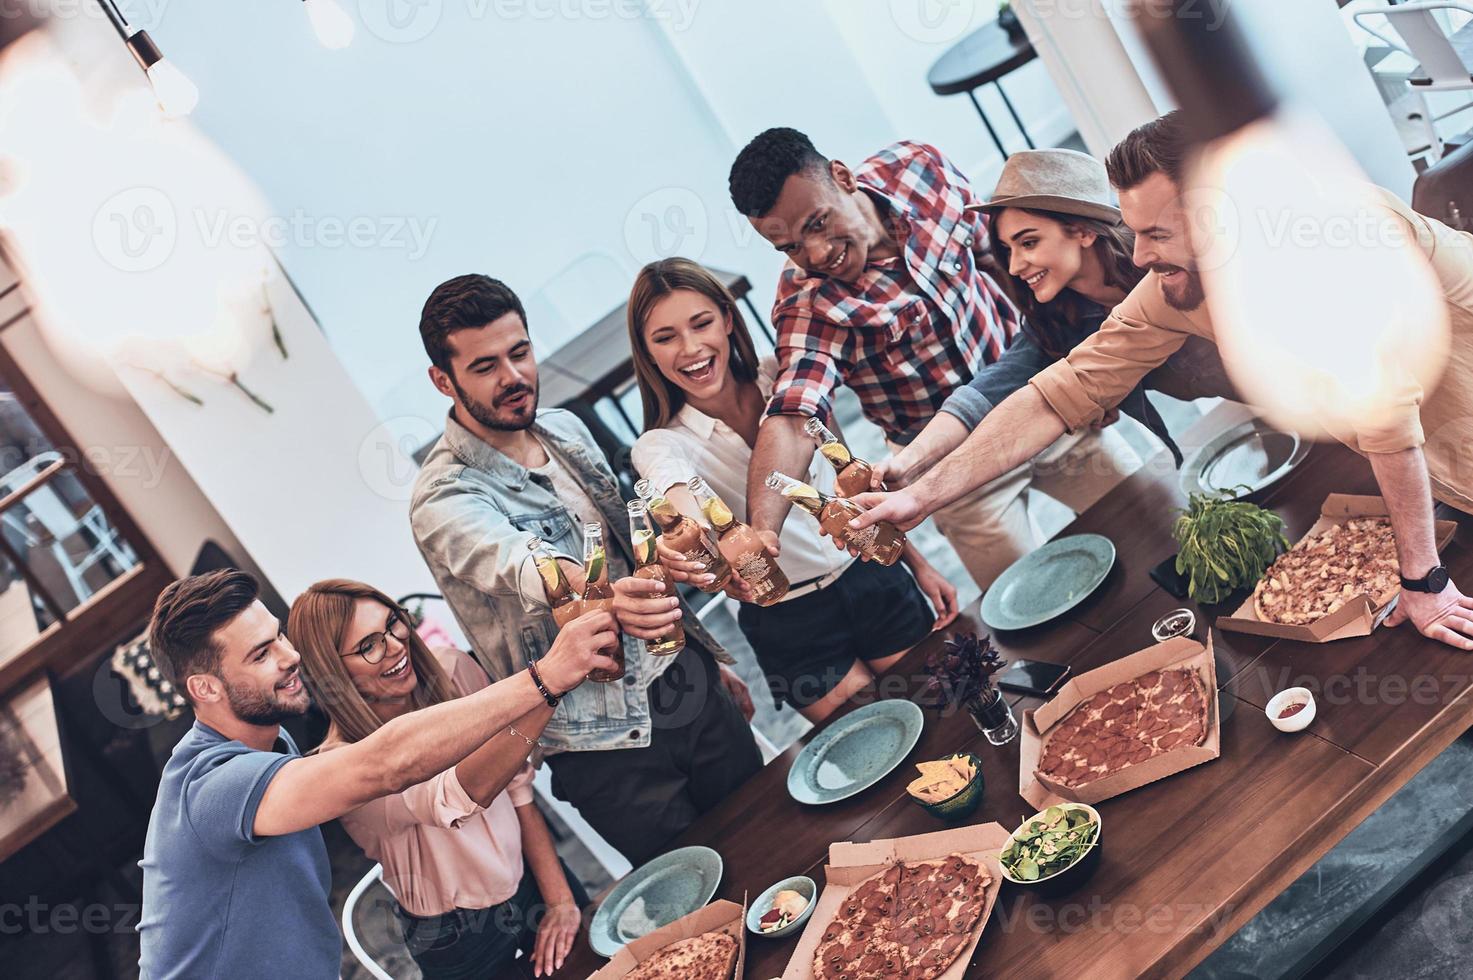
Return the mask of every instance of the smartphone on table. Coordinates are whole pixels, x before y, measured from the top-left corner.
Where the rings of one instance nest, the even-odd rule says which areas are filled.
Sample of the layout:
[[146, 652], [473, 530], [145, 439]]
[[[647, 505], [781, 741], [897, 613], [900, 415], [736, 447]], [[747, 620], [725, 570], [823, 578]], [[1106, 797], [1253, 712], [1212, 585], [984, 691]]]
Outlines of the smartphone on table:
[[996, 679], [1000, 689], [1046, 699], [1052, 696], [1072, 673], [1068, 666], [1023, 659], [1013, 661]]

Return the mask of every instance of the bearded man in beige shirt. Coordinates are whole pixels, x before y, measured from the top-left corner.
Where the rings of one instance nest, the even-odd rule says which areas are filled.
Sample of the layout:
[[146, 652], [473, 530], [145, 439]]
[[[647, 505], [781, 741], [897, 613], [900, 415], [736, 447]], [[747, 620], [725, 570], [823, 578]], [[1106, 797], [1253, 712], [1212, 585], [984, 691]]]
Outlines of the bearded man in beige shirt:
[[[1150, 272], [1095, 333], [1000, 404], [965, 438], [946, 422], [930, 425], [901, 453], [877, 467], [876, 477], [893, 487], [924, 471], [925, 475], [896, 492], [860, 495], [857, 501], [873, 509], [855, 523], [860, 527], [885, 518], [908, 529], [951, 501], [1036, 455], [1061, 435], [1100, 420], [1151, 371], [1194, 336], [1216, 341], [1190, 242], [1180, 180], [1190, 147], [1178, 112], [1141, 126], [1113, 150], [1107, 163], [1126, 224], [1136, 232], [1134, 263]], [[1396, 390], [1394, 403], [1381, 424], [1335, 435], [1369, 459], [1392, 518], [1405, 588], [1388, 625], [1410, 620], [1423, 635], [1465, 650], [1473, 650], [1473, 603], [1448, 578], [1436, 551], [1432, 498], [1473, 514], [1473, 461], [1462, 458], [1473, 441], [1473, 237], [1413, 211], [1387, 191], [1384, 205], [1406, 225], [1407, 243], [1423, 250], [1443, 290], [1451, 325], [1451, 348], [1440, 382], [1430, 393], [1411, 380]]]

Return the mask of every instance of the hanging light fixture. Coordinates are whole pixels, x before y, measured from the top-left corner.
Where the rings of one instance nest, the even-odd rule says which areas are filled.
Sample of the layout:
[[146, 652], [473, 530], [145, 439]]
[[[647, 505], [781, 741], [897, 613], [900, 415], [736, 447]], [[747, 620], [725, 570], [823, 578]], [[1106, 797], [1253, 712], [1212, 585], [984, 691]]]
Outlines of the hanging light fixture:
[[335, 0], [302, 0], [315, 35], [324, 48], [335, 50], [347, 47], [353, 39], [355, 28], [354, 22]]
[[1279, 424], [1304, 432], [1326, 427], [1335, 434], [1373, 430], [1391, 419], [1410, 379], [1431, 390], [1447, 360], [1449, 330], [1445, 301], [1435, 275], [1401, 219], [1321, 119], [1272, 87], [1225, 0], [1210, 0], [1217, 18], [1200, 11], [1200, 0], [1139, 0], [1134, 14], [1142, 36], [1180, 106], [1198, 152], [1184, 179], [1183, 198], [1208, 308], [1226, 368], [1243, 393]]
[[165, 58], [161, 50], [145, 30], [131, 28], [113, 0], [97, 0], [114, 28], [148, 78], [160, 107], [167, 116], [181, 116], [189, 114], [198, 103], [199, 93], [193, 82], [176, 66]]

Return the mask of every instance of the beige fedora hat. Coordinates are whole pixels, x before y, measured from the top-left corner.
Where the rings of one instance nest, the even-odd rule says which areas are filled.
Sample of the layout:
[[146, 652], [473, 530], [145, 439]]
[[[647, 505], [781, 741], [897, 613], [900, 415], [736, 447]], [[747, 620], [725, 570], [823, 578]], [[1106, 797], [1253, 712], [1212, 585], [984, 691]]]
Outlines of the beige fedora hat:
[[986, 202], [971, 206], [969, 210], [997, 210], [1009, 207], [1036, 209], [1091, 218], [1113, 223], [1121, 222], [1121, 212], [1110, 203], [1110, 187], [1105, 166], [1087, 154], [1067, 149], [1041, 149], [1015, 152], [1006, 162], [992, 197]]

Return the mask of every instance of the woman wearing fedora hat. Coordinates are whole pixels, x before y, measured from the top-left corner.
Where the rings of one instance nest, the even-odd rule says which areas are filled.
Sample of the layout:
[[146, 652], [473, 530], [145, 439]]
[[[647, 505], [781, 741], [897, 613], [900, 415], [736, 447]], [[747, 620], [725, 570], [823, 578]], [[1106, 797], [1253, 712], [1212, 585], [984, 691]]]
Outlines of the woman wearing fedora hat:
[[[1009, 272], [999, 283], [1023, 316], [1022, 331], [998, 361], [979, 372], [970, 383], [954, 392], [918, 437], [896, 455], [875, 466], [875, 477], [893, 486], [909, 484], [961, 443], [994, 406], [1099, 328], [1110, 312], [1146, 274], [1132, 263], [1134, 237], [1111, 202], [1105, 166], [1086, 154], [1062, 148], [1017, 152], [1007, 161], [991, 200], [976, 207], [993, 214], [989, 227], [993, 256]], [[1181, 455], [1158, 412], [1145, 397], [1144, 388], [1156, 386], [1150, 376], [1120, 404], [1120, 410], [1137, 419], [1166, 444], [1180, 464]]]

